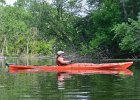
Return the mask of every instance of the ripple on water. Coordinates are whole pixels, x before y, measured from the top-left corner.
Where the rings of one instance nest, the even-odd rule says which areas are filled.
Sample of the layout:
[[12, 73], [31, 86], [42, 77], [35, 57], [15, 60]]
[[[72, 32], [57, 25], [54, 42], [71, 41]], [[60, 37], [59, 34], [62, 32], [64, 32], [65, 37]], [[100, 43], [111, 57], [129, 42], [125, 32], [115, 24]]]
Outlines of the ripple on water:
[[65, 99], [66, 98], [69, 100], [88, 100], [89, 98], [89, 92], [80, 92], [76, 91], [78, 92], [72, 92], [74, 91], [70, 92], [71, 91], [67, 92], [63, 95], [65, 95]]

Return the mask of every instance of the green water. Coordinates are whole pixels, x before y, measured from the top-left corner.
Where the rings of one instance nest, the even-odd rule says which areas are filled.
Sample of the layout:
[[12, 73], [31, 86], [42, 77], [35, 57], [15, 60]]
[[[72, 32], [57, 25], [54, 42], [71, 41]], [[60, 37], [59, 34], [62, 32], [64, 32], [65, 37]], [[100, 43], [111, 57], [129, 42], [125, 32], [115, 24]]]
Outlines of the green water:
[[[32, 73], [28, 72], [22, 73], [16, 73], [12, 74], [8, 72], [8, 68], [4, 66], [5, 62], [7, 62], [24, 65], [28, 64], [29, 65], [48, 65], [55, 64], [54, 60], [52, 59], [35, 59], [15, 58], [8, 58], [8, 59], [0, 61], [1, 66], [0, 73], [0, 100], [140, 100], [140, 61], [135, 61], [133, 66], [129, 69], [135, 74], [132, 76], [128, 76], [108, 75], [97, 75], [92, 74], [88, 75], [71, 75], [64, 73], [58, 74], [60, 73], [50, 72], [40, 72]], [[113, 62], [115, 62], [114, 59]]]

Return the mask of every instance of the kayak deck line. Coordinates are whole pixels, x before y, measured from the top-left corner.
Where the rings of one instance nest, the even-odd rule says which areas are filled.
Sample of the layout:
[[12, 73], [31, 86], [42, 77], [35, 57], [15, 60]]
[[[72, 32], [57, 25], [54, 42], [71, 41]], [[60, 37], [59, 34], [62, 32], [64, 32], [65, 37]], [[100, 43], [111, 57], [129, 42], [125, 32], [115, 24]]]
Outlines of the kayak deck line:
[[37, 69], [42, 70], [55, 71], [59, 71], [74, 70], [88, 70], [103, 69], [101, 70], [105, 69], [103, 70], [108, 69], [126, 69], [132, 65], [134, 63], [132, 62], [123, 62], [121, 63], [106, 63], [100, 64], [86, 63], [75, 63], [63, 66], [37, 66], [27, 65], [29, 66], [23, 65], [19, 65], [11, 64], [7, 65], [9, 66], [9, 69], [22, 69], [20, 70], [29, 69]]

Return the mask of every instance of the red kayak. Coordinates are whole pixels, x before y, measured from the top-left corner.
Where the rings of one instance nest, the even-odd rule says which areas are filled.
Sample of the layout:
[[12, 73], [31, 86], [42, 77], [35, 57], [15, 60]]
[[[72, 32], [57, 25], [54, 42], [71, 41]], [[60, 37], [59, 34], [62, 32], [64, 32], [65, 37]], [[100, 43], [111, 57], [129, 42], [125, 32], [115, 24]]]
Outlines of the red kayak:
[[[94, 74], [105, 74], [120, 75], [131, 75], [132, 77], [133, 73], [133, 72], [128, 69], [121, 69], [117, 70], [119, 69], [109, 70], [111, 69], [103, 70], [99, 69], [95, 69], [93, 70], [66, 70], [64, 73], [71, 74], [80, 74], [85, 75], [89, 74], [87, 75]], [[12, 73], [26, 73], [31, 72], [29, 73], [40, 72], [52, 72], [63, 73], [63, 72], [56, 71], [52, 71], [37, 69], [23, 69], [25, 70], [21, 69], [10, 69], [9, 72]]]
[[68, 70], [91, 70], [100, 69], [104, 70], [109, 69], [126, 69], [132, 65], [134, 63], [132, 62], [124, 62], [120, 63], [108, 63], [100, 64], [86, 63], [76, 63], [63, 66], [34, 66], [28, 65], [30, 66], [22, 65], [15, 65], [13, 64], [9, 65], [9, 69], [18, 69], [22, 70], [27, 69], [37, 69], [41, 70], [54, 71], [64, 72]]

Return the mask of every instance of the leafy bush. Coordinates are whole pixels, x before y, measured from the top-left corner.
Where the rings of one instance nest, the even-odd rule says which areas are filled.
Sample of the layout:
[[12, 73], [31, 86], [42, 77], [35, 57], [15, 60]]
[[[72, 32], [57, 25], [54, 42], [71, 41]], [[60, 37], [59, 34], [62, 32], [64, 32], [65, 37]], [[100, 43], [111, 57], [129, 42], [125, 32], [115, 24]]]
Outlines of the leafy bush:
[[118, 41], [120, 49], [123, 50], [125, 50], [130, 51], [134, 53], [134, 52], [138, 52], [140, 49], [140, 17], [137, 18], [139, 19], [135, 21], [135, 20], [129, 18], [128, 21], [128, 22], [116, 25], [113, 29], [115, 32], [114, 40], [115, 39]]

